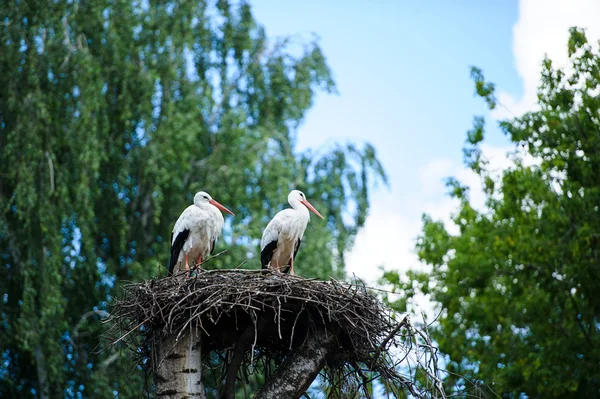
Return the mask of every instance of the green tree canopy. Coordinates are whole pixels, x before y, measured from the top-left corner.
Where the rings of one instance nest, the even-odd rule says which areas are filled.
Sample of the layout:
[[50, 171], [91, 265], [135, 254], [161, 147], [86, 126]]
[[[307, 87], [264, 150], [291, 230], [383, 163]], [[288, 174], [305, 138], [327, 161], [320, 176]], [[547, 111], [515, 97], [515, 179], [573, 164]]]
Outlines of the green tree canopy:
[[[476, 117], [474, 129], [468, 133], [464, 162], [481, 177], [487, 200], [485, 210], [475, 210], [470, 202], [468, 189], [455, 179], [447, 180], [452, 195], [461, 202], [452, 219], [460, 230], [456, 235], [449, 233], [444, 224], [425, 215], [422, 235], [418, 238], [417, 248], [420, 259], [432, 268], [430, 273], [410, 272], [410, 283], [403, 284], [397, 273], [389, 273], [384, 277], [405, 295], [396, 305], [401, 306], [418, 291], [430, 295], [442, 308], [440, 321], [434, 329], [434, 336], [443, 352], [449, 355], [450, 382], [470, 388], [470, 384], [456, 374], [495, 385], [491, 388], [505, 397], [556, 398], [598, 397], [600, 387], [600, 202], [600, 98], [598, 94], [600, 79], [600, 54], [594, 53], [582, 30], [572, 28], [569, 42], [570, 70], [556, 69], [548, 58], [544, 61], [538, 97], [539, 109], [500, 123], [500, 127], [515, 145], [515, 165], [497, 175], [487, 164], [479, 146], [484, 137], [484, 119]], [[473, 69], [477, 93], [485, 99], [491, 108], [495, 108], [494, 86], [484, 81], [481, 71]], [[523, 162], [529, 155], [537, 162]]]
[[120, 354], [101, 350], [99, 320], [122, 281], [165, 275], [169, 252], [169, 237], [174, 221], [200, 188], [206, 190], [238, 215], [228, 224], [217, 248], [230, 250], [211, 264], [215, 267], [233, 267], [250, 257], [246, 267], [258, 267], [258, 241], [270, 217], [284, 206], [290, 188], [303, 189], [327, 221], [313, 220], [298, 259], [298, 273], [315, 277], [344, 276], [344, 256], [368, 211], [368, 187], [386, 177], [371, 146], [348, 144], [313, 152], [298, 153], [295, 148], [295, 133], [319, 91], [336, 91], [326, 60], [316, 42], [268, 38], [246, 2], [138, 2], [101, 0], [90, 2], [57, 1], [44, 3], [14, 2], [4, 4], [0, 14], [0, 255], [3, 264], [0, 270], [0, 397], [56, 397], [139, 397], [143, 388], [141, 374], [124, 368], [130, 363], [117, 360]]

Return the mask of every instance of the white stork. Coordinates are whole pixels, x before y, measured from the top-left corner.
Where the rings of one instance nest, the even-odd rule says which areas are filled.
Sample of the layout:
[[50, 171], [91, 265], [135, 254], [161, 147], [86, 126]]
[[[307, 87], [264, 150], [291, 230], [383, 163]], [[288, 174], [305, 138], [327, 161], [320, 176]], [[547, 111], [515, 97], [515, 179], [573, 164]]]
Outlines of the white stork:
[[270, 267], [279, 272], [281, 268], [290, 265], [289, 270], [290, 274], [294, 274], [294, 259], [297, 253], [306, 228], [310, 218], [309, 214], [309, 210], [322, 219], [323, 217], [308, 201], [302, 191], [294, 190], [288, 194], [288, 201], [292, 208], [283, 210], [277, 213], [274, 218], [270, 221], [263, 233], [261, 241], [261, 262], [263, 269]]
[[[169, 266], [169, 273], [179, 272], [181, 263], [185, 264], [186, 275], [189, 275], [189, 265], [188, 258], [196, 259], [199, 266], [214, 250], [215, 243], [221, 232], [224, 222], [224, 218], [219, 210], [233, 215], [235, 214], [212, 198], [208, 193], [202, 191], [195, 194], [194, 199], [194, 203], [186, 208], [175, 223], [171, 236], [171, 254]], [[178, 266], [176, 271], [174, 266]]]

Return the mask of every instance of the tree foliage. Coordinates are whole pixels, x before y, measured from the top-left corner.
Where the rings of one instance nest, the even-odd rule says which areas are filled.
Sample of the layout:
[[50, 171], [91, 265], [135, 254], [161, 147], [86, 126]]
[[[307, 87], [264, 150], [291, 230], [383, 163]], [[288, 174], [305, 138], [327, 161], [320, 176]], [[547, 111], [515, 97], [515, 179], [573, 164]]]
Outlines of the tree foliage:
[[318, 152], [298, 153], [295, 149], [295, 133], [319, 91], [335, 92], [334, 82], [318, 43], [268, 38], [246, 2], [220, 0], [215, 3], [197, 2], [57, 1], [45, 3], [15, 2], [3, 4], [0, 21], [0, 253], [2, 264], [0, 271], [0, 397], [93, 397], [97, 398], [140, 397], [143, 376], [127, 368], [121, 354], [101, 350], [99, 319], [107, 309], [107, 302], [124, 280], [136, 280], [167, 273], [162, 266], [168, 261], [169, 237], [173, 223], [199, 189], [205, 189], [238, 215], [227, 224], [219, 247], [230, 251], [212, 262], [213, 267], [233, 267], [250, 257], [246, 267], [258, 267], [258, 240], [270, 217], [284, 206], [290, 188], [301, 188], [326, 217], [326, 223], [311, 222], [298, 259], [298, 273], [316, 277], [344, 275], [344, 256], [368, 211], [368, 186], [386, 177], [371, 146], [342, 145]]
[[[451, 195], [461, 202], [452, 219], [458, 228], [458, 234], [451, 234], [443, 223], [424, 216], [422, 233], [416, 245], [420, 259], [432, 268], [430, 273], [411, 272], [408, 284], [395, 273], [388, 273], [385, 278], [405, 293], [400, 305], [419, 292], [427, 294], [442, 307], [442, 313], [434, 337], [449, 358], [450, 379], [458, 386], [469, 386], [467, 380], [453, 376], [462, 374], [472, 379], [494, 384], [491, 388], [507, 397], [556, 398], [598, 397], [600, 387], [600, 279], [600, 123], [599, 116], [600, 53], [594, 53], [582, 30], [572, 28], [569, 42], [570, 70], [556, 69], [548, 58], [544, 61], [538, 97], [539, 108], [520, 117], [501, 122], [500, 127], [516, 146], [513, 166], [497, 174], [487, 164], [478, 144], [484, 139], [484, 119], [476, 117], [474, 129], [469, 132], [465, 152], [465, 163], [481, 177], [487, 200], [485, 210], [474, 209], [470, 202], [468, 189], [455, 179], [448, 179]], [[485, 99], [491, 108], [495, 108], [494, 86], [484, 81], [481, 71], [473, 69], [477, 93]]]

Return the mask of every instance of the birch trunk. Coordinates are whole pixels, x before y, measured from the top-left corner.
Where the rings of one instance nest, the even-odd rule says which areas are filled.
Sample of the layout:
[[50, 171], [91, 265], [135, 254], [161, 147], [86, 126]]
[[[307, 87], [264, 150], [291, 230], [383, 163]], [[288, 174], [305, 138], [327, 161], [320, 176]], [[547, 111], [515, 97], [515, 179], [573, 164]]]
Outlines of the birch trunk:
[[306, 391], [310, 385], [324, 366], [327, 358], [331, 350], [335, 337], [331, 334], [327, 336], [323, 333], [314, 333], [309, 336], [304, 344], [293, 353], [279, 366], [275, 375], [266, 382], [256, 395], [254, 399], [293, 399], [300, 398]]
[[176, 334], [165, 337], [159, 344], [157, 361], [159, 362], [159, 366], [155, 373], [156, 393], [157, 398], [166, 399], [173, 399], [194, 398], [205, 399], [206, 395], [202, 379], [201, 334], [195, 330], [190, 330], [190, 332], [181, 336], [178, 341], [175, 340]]
[[35, 348], [34, 353], [36, 365], [38, 381], [38, 385], [37, 389], [38, 393], [40, 399], [50, 399], [50, 385], [48, 379], [48, 372], [46, 366], [46, 360], [45, 356], [41, 347], [38, 342]]

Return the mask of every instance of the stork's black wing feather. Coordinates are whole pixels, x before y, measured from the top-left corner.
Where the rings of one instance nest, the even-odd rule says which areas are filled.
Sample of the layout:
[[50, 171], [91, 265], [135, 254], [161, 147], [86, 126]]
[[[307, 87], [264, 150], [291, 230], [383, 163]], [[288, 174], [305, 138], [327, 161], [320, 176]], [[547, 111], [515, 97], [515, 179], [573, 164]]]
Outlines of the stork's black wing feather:
[[212, 242], [211, 245], [210, 252], [211, 256], [213, 254], [216, 243], [216, 239], [217, 241], [216, 237]]
[[173, 273], [174, 267], [176, 264], [180, 253], [182, 249], [184, 244], [190, 233], [190, 229], [185, 229], [177, 234], [174, 243], [173, 240], [173, 232], [171, 235], [171, 241], [172, 243], [170, 260], [169, 265], [169, 274], [172, 275]]
[[261, 260], [262, 268], [266, 270], [267, 266], [271, 260], [274, 252], [277, 246], [277, 240], [274, 240], [267, 244], [261, 252]]
[[295, 261], [297, 253], [302, 240], [300, 239], [298, 239], [296, 243], [295, 249], [294, 251], [293, 258]]

